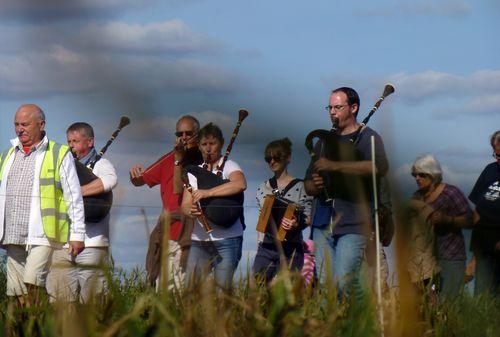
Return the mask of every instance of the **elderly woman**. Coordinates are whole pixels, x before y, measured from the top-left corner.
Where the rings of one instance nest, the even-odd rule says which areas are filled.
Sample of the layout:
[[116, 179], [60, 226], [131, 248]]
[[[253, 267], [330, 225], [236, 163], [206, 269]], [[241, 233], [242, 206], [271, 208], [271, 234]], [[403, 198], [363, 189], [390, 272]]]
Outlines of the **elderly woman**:
[[304, 256], [302, 230], [308, 225], [312, 202], [312, 198], [307, 196], [304, 187], [303, 181], [295, 178], [289, 173], [287, 168], [291, 160], [291, 141], [287, 138], [273, 141], [266, 146], [264, 154], [264, 158], [268, 165], [273, 175], [270, 179], [265, 181], [258, 187], [256, 197], [261, 211], [264, 204], [264, 200], [266, 195], [274, 194], [304, 207], [304, 211], [290, 219], [283, 218], [279, 225], [287, 231], [286, 240], [282, 242], [278, 241], [276, 234], [277, 230], [273, 223], [269, 223], [263, 241], [259, 244], [253, 267], [253, 272], [256, 277], [261, 278], [266, 282], [270, 282], [278, 272], [280, 267], [287, 267], [281, 265], [281, 254], [283, 254], [284, 259], [291, 270], [301, 270], [304, 262]]
[[442, 182], [442, 169], [436, 158], [431, 155], [425, 155], [416, 159], [412, 167], [411, 172], [419, 189], [413, 195], [412, 200], [421, 201], [424, 206], [420, 209], [425, 215], [428, 224], [433, 227], [437, 248], [437, 257], [440, 270], [440, 287], [442, 296], [449, 298], [456, 296], [463, 288], [463, 279], [466, 256], [464, 239], [461, 228], [468, 227], [471, 221], [471, 212], [466, 198], [457, 187]]
[[[198, 178], [192, 174], [188, 174], [189, 183], [193, 189], [192, 194], [184, 190], [182, 205], [183, 212], [187, 215], [196, 219], [191, 237], [192, 242], [187, 264], [186, 277], [186, 285], [193, 279], [199, 280], [203, 274], [213, 271], [216, 284], [221, 287], [227, 289], [231, 287], [234, 273], [241, 258], [243, 229], [242, 216], [228, 226], [215, 223], [209, 223], [213, 230], [208, 234], [200, 219], [202, 215], [199, 205], [200, 200], [216, 197], [229, 197], [243, 192], [246, 188], [246, 180], [241, 168], [235, 161], [227, 160], [222, 172], [222, 178], [228, 180], [227, 182], [209, 189], [198, 189]], [[222, 162], [221, 150], [224, 143], [223, 135], [219, 127], [210, 122], [198, 132], [199, 142], [199, 147], [205, 163], [198, 165], [215, 174]]]

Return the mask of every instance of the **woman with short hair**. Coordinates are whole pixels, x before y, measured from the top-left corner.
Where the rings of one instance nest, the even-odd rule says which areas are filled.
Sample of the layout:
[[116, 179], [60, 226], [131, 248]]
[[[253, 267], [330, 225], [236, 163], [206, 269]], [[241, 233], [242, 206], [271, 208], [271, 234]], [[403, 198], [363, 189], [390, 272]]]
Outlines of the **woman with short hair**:
[[459, 294], [464, 285], [464, 276], [466, 255], [464, 238], [462, 232], [462, 228], [469, 227], [471, 220], [471, 210], [464, 194], [455, 186], [442, 182], [442, 169], [437, 159], [431, 155], [424, 155], [416, 159], [411, 168], [411, 173], [418, 187], [412, 198], [414, 200], [423, 202], [426, 207], [421, 209], [426, 215], [427, 222], [433, 229], [436, 240], [438, 265], [440, 269], [440, 292], [446, 298], [451, 298]]
[[[182, 208], [185, 214], [196, 219], [191, 237], [192, 241], [187, 264], [186, 277], [186, 285], [193, 280], [198, 280], [209, 272], [213, 272], [214, 278], [217, 285], [222, 288], [227, 289], [231, 287], [234, 273], [241, 258], [242, 251], [243, 221], [242, 215], [228, 226], [210, 222], [213, 232], [207, 233], [200, 218], [202, 214], [198, 203], [204, 199], [216, 197], [230, 197], [242, 193], [246, 188], [246, 180], [241, 168], [237, 163], [231, 160], [227, 160], [223, 168], [221, 178], [229, 181], [209, 189], [198, 189], [198, 177], [188, 172], [189, 183], [192, 188], [192, 193], [186, 190], [183, 195]], [[216, 175], [223, 160], [221, 152], [224, 141], [221, 129], [214, 124], [209, 123], [198, 132], [199, 146], [204, 162], [199, 166]]]

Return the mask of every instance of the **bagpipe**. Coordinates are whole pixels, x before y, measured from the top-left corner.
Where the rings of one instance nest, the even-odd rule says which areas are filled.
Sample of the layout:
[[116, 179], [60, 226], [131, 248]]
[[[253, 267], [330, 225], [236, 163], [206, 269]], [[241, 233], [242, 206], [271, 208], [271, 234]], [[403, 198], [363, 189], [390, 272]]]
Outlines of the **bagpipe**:
[[[200, 205], [203, 215], [212, 223], [222, 227], [229, 228], [239, 219], [243, 219], [243, 211], [244, 193], [243, 192], [230, 196], [205, 198], [200, 200]], [[184, 172], [193, 174], [197, 180], [198, 189], [210, 189], [228, 182], [228, 179], [223, 179], [222, 174], [224, 167], [229, 155], [242, 123], [249, 113], [246, 109], [240, 109], [238, 121], [234, 130], [230, 141], [228, 145], [224, 156], [221, 162], [217, 167], [217, 173], [210, 172], [202, 167], [194, 165], [189, 165], [184, 168]]]
[[[331, 130], [322, 130], [320, 129], [312, 131], [306, 137], [305, 144], [313, 163], [319, 159], [319, 155], [313, 147], [313, 139], [318, 138], [322, 147], [323, 157], [331, 161], [337, 161], [344, 162], [365, 160], [364, 156], [356, 147], [362, 130], [366, 125], [371, 117], [377, 110], [384, 99], [394, 92], [394, 87], [387, 83], [382, 94], [358, 128], [349, 141], [345, 142], [337, 132], [338, 124], [338, 120], [333, 120], [333, 125]], [[330, 201], [334, 198], [339, 198], [353, 202], [361, 202], [373, 199], [371, 177], [343, 172], [334, 172], [329, 171], [320, 173], [324, 181], [324, 187], [321, 192], [325, 200]]]
[[[95, 223], [99, 222], [108, 215], [113, 201], [113, 194], [111, 190], [97, 195], [87, 196], [83, 197], [85, 217], [85, 221]], [[118, 127], [105, 145], [87, 167], [75, 158], [75, 164], [77, 173], [81, 186], [88, 184], [97, 179], [99, 179], [92, 171], [95, 165], [101, 158], [118, 135], [122, 128], [130, 124], [130, 119], [126, 116], [122, 116]]]

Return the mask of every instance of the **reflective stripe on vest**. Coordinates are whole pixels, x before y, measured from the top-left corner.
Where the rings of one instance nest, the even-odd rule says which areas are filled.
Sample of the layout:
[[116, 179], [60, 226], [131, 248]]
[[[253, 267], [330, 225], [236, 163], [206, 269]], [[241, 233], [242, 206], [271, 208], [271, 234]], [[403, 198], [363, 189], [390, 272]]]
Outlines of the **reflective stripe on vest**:
[[[68, 146], [49, 141], [44, 156], [39, 176], [40, 204], [43, 227], [45, 235], [50, 239], [59, 242], [64, 243], [68, 241], [69, 225], [70, 221], [67, 212], [68, 208], [64, 199], [60, 177], [60, 169], [63, 158], [69, 150]], [[0, 183], [1, 183], [6, 163], [15, 148], [11, 148], [7, 152], [0, 155]]]
[[4, 170], [7, 160], [10, 156], [14, 149], [15, 148], [10, 148], [10, 149], [0, 154], [0, 183], [1, 185]]
[[42, 165], [39, 178], [40, 188], [40, 202], [42, 221], [45, 235], [50, 239], [63, 243], [68, 240], [69, 225], [70, 221], [67, 212], [68, 208], [64, 199], [60, 177], [60, 169], [63, 158], [69, 150], [68, 146], [49, 141], [49, 142]]

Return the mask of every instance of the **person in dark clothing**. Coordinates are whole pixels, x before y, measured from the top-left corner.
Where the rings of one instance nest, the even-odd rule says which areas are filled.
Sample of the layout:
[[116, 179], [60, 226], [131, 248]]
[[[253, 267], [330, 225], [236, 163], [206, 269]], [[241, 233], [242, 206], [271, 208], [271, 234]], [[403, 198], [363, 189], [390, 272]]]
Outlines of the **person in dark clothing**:
[[498, 296], [500, 295], [500, 129], [491, 136], [490, 143], [493, 149], [493, 155], [495, 161], [487, 165], [482, 172], [476, 182], [469, 196], [469, 200], [475, 205], [474, 218], [474, 226], [471, 241], [471, 250], [474, 254], [476, 259], [475, 282], [475, 296], [488, 292]]

